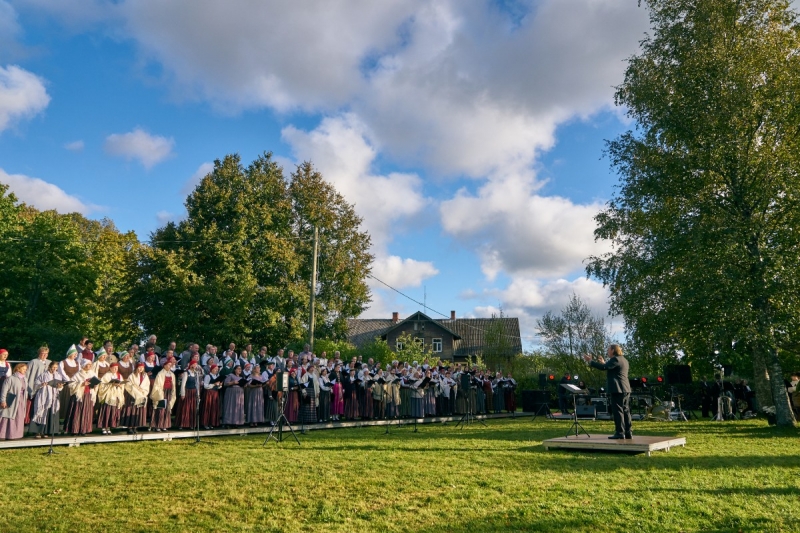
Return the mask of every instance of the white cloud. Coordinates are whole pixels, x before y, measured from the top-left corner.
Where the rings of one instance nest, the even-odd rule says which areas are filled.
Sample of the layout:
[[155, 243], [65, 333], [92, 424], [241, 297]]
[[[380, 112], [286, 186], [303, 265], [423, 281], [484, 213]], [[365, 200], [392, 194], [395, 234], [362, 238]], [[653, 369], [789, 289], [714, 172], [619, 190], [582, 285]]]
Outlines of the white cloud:
[[75, 196], [69, 194], [57, 186], [40, 179], [20, 174], [9, 174], [0, 168], [0, 182], [9, 185], [10, 191], [14, 193], [18, 199], [41, 210], [55, 210], [63, 214], [77, 212], [85, 215], [93, 211], [97, 211], [101, 207], [85, 203]]
[[21, 47], [19, 46], [18, 40], [22, 33], [22, 30], [19, 24], [16, 11], [6, 0], [0, 0], [0, 61], [6, 61], [17, 55]]
[[[283, 129], [283, 139], [290, 144], [297, 160], [311, 160], [325, 178], [354, 206], [356, 211], [363, 219], [363, 225], [370, 233], [373, 243], [372, 252], [375, 256], [372, 270], [375, 277], [395, 288], [419, 287], [423, 281], [439, 273], [433, 263], [388, 254], [387, 249], [393, 238], [411, 221], [419, 220], [432, 201], [422, 194], [422, 182], [418, 176], [412, 174], [392, 173], [388, 175], [377, 175], [370, 171], [378, 150], [369, 140], [369, 131], [352, 115], [345, 114], [334, 118], [326, 118], [314, 131], [306, 132], [290, 126]], [[401, 310], [396, 299], [384, 285], [374, 280], [368, 280], [373, 300], [363, 317], [387, 317], [393, 311]]]
[[[372, 269], [373, 274], [380, 280], [389, 285], [396, 288], [417, 287], [421, 286], [423, 281], [440, 273], [431, 262], [419, 261], [409, 258], [403, 258], [393, 255], [378, 258], [374, 261]], [[384, 285], [370, 280], [371, 287], [384, 289]]]
[[175, 143], [174, 139], [149, 134], [140, 128], [136, 128], [131, 132], [120, 134], [112, 134], [107, 137], [105, 143], [105, 149], [108, 154], [115, 156], [123, 157], [128, 160], [137, 160], [148, 170], [154, 166], [172, 155], [172, 150]]
[[43, 79], [15, 65], [11, 65], [7, 67], [0, 67], [0, 133], [19, 120], [29, 118], [43, 111], [49, 104], [50, 98], [45, 88]]
[[452, 199], [442, 202], [440, 210], [443, 229], [452, 235], [465, 247], [475, 249], [480, 254], [483, 272], [492, 281], [499, 272], [518, 273], [548, 277], [564, 275], [579, 269], [587, 256], [607, 251], [608, 245], [603, 242], [595, 242], [593, 233], [595, 226], [593, 218], [600, 208], [600, 204], [581, 205], [557, 196], [543, 196], [536, 193], [539, 185], [529, 171], [491, 178], [474, 195], [462, 190]]
[[419, 9], [410, 28], [409, 46], [382, 57], [362, 100], [353, 106], [386, 147], [397, 159], [413, 158], [441, 172], [481, 177], [507, 166], [531, 162], [537, 151], [552, 146], [557, 125], [574, 116], [585, 116], [612, 104], [613, 86], [621, 81], [625, 58], [633, 53], [647, 25], [646, 11], [629, 2], [598, 2], [594, 0], [543, 0], [514, 28], [505, 14], [489, 3], [469, 2], [441, 2]]
[[181, 189], [181, 194], [185, 196], [194, 191], [204, 177], [208, 174], [212, 172], [214, 168], [214, 164], [210, 162], [203, 162], [195, 172], [185, 183]]
[[494, 302], [498, 305], [477, 305], [469, 315], [477, 317], [489, 317], [494, 314], [499, 315], [501, 307], [505, 315], [519, 318], [521, 331], [526, 332], [525, 344], [538, 344], [535, 336], [537, 320], [550, 310], [557, 315], [567, 305], [572, 294], [576, 294], [589, 308], [595, 316], [602, 317], [611, 334], [621, 334], [624, 325], [621, 319], [608, 316], [608, 290], [596, 281], [582, 277], [571, 280], [561, 278], [547, 281], [524, 275], [513, 276], [511, 282], [503, 289], [493, 289], [478, 293], [466, 293], [463, 297], [468, 300], [478, 300]]
[[378, 250], [382, 249], [402, 227], [403, 223], [420, 215], [431, 202], [422, 193], [422, 181], [417, 175], [404, 173], [393, 173], [386, 175], [377, 175], [371, 172], [371, 167], [377, 155], [377, 149], [370, 143], [368, 130], [352, 115], [343, 115], [333, 118], [327, 118], [313, 131], [305, 132], [290, 126], [283, 129], [282, 136], [291, 146], [297, 160], [310, 160], [326, 179], [351, 203], [362, 218], [373, 239], [373, 244]]
[[125, 21], [123, 30], [137, 42], [144, 56], [164, 66], [168, 78], [181, 94], [207, 99], [224, 110], [267, 106], [283, 111], [295, 108], [329, 110], [346, 103], [364, 87], [360, 73], [363, 61], [372, 54], [398, 43], [398, 24], [412, 15], [418, 2], [407, 0], [388, 0], [377, 2], [370, 0], [314, 0], [302, 2], [250, 2], [230, 3], [185, 1], [167, 2], [153, 0], [140, 2], [123, 2], [117, 8]]
[[156, 218], [158, 222], [162, 226], [171, 221], [175, 221], [179, 217], [175, 214], [171, 212], [165, 210], [161, 210], [156, 213]]
[[64, 148], [71, 151], [81, 151], [85, 148], [84, 141], [82, 140], [78, 140], [66, 143], [65, 142]]

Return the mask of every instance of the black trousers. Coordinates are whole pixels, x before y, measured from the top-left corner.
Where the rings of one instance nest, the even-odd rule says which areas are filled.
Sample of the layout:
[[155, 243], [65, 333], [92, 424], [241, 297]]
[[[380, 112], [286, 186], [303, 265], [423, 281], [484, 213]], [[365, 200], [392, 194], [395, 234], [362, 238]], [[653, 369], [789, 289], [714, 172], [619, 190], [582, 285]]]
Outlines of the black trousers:
[[630, 393], [610, 393], [610, 407], [613, 417], [615, 425], [615, 433], [621, 435], [631, 434]]

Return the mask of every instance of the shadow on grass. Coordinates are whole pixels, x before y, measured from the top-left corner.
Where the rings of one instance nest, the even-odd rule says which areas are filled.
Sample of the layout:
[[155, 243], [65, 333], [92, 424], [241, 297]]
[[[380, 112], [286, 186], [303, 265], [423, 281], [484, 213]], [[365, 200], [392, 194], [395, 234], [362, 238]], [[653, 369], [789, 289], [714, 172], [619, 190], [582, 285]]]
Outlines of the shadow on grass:
[[[684, 524], [677, 522], [666, 524], [653, 520], [652, 527], [635, 526], [623, 517], [615, 516], [616, 520], [592, 520], [581, 513], [577, 516], [567, 517], [546, 517], [534, 516], [533, 512], [512, 511], [507, 513], [497, 513], [475, 520], [459, 521], [457, 516], [454, 521], [448, 521], [447, 532], [451, 533], [515, 531], [560, 532], [597, 531], [626, 531], [632, 529], [639, 531], [702, 531], [706, 533], [724, 533], [746, 531], [763, 531], [780, 530], [781, 521], [772, 521], [762, 518], [750, 518], [743, 520], [721, 518], [715, 521], [702, 521], [702, 524]], [[441, 525], [417, 530], [422, 533], [433, 533], [442, 531]]]

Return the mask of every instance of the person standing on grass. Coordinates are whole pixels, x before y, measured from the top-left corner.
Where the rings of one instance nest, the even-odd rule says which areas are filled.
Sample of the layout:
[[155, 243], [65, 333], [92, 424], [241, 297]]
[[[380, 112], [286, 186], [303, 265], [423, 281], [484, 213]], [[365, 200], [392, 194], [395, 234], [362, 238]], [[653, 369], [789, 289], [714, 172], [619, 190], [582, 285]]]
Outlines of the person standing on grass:
[[629, 405], [631, 389], [628, 377], [629, 363], [623, 354], [622, 349], [618, 344], [611, 344], [607, 351], [607, 361], [600, 355], [593, 361], [593, 356], [587, 353], [582, 357], [591, 367], [607, 372], [607, 383], [606, 390], [611, 400], [611, 405], [615, 426], [615, 434], [608, 439], [632, 439], [631, 426], [631, 417]]

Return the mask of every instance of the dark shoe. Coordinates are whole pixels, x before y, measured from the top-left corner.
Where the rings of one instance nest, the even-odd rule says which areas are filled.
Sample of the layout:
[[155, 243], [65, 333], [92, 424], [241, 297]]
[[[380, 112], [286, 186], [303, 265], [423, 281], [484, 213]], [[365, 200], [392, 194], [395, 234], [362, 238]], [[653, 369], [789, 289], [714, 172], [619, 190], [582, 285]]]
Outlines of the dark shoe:
[[624, 439], [623, 435], [619, 434], [615, 434], [613, 435], [608, 437], [608, 439], [617, 440]]
[[626, 434], [625, 434], [624, 438], [627, 439], [631, 439], [633, 438], [632, 433], [628, 433]]

